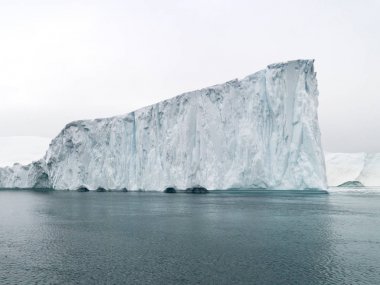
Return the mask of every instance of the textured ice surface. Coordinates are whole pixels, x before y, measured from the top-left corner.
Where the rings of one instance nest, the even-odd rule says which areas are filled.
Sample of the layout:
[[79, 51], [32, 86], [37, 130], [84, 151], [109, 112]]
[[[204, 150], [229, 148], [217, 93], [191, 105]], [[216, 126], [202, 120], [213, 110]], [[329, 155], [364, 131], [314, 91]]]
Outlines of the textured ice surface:
[[12, 167], [8, 167], [0, 168], [0, 174], [1, 182], [0, 187], [5, 188], [49, 188], [51, 187], [46, 169], [46, 162], [42, 159], [27, 165], [22, 165], [17, 163]]
[[380, 186], [380, 153], [374, 153], [370, 154], [364, 153], [326, 153], [326, 166], [328, 185], [331, 186], [337, 186], [349, 181], [358, 181], [365, 186]]
[[72, 122], [66, 126], [52, 142], [44, 158], [39, 162], [28, 166], [28, 170], [20, 166], [0, 171], [0, 184], [4, 187], [33, 187], [37, 184], [47, 184], [56, 189], [76, 189], [83, 187], [92, 190], [101, 187], [107, 189], [150, 190], [163, 190], [170, 186], [180, 190], [200, 185], [210, 190], [215, 189], [241, 188], [290, 189], [326, 188], [324, 156], [321, 146], [317, 114], [318, 100], [317, 82], [312, 60], [300, 60], [270, 65], [266, 69], [242, 79], [183, 94], [125, 115], [110, 118]]

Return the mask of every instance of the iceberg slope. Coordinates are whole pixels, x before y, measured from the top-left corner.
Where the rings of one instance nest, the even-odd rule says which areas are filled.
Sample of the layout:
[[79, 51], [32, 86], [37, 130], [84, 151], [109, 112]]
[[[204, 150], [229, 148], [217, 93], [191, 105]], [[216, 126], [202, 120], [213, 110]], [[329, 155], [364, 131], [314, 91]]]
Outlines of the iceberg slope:
[[[52, 142], [43, 160], [49, 183], [54, 189], [77, 189], [82, 186], [92, 190], [97, 188], [139, 190], [164, 190], [167, 186], [183, 189], [200, 185], [208, 189], [249, 188], [288, 189], [327, 188], [323, 152], [321, 146], [317, 114], [318, 98], [316, 75], [311, 60], [300, 60], [270, 65], [266, 69], [242, 79], [183, 94], [125, 115], [102, 119], [78, 121], [68, 124]], [[13, 182], [8, 179], [6, 186], [11, 186]], [[0, 175], [0, 184], [4, 184], [4, 178]]]

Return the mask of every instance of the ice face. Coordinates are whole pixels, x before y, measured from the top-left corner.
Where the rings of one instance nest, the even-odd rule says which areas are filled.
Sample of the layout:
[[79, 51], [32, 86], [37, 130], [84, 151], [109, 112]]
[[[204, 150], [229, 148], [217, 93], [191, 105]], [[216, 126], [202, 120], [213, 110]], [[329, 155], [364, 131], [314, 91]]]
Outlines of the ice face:
[[[79, 121], [68, 124], [52, 142], [42, 162], [45, 166], [42, 172], [47, 174], [49, 185], [55, 189], [77, 189], [81, 187], [92, 190], [99, 189], [158, 190], [163, 191], [167, 188], [184, 189], [195, 187], [204, 187], [210, 190], [237, 188], [291, 189], [326, 188], [324, 157], [321, 146], [317, 114], [318, 98], [316, 75], [313, 69], [313, 60], [299, 60], [285, 63], [269, 65], [266, 69], [242, 79], [183, 94], [125, 115], [102, 119]], [[10, 187], [14, 182], [10, 178], [4, 185], [4, 174], [0, 174], [0, 184]], [[32, 186], [35, 180], [24, 183]]]
[[3, 188], [51, 188], [49, 177], [46, 171], [46, 162], [42, 159], [40, 160], [24, 166], [17, 163], [12, 166], [14, 167], [8, 167], [0, 168], [0, 187]]
[[326, 164], [328, 184], [330, 186], [337, 186], [349, 181], [357, 181], [366, 186], [380, 186], [380, 154], [376, 153], [371, 154], [363, 153], [326, 153]]

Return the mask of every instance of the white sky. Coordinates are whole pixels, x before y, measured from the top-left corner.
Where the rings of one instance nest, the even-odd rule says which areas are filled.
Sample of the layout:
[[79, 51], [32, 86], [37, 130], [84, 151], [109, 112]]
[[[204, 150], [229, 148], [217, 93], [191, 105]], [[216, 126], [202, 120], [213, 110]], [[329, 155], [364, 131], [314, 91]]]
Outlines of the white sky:
[[271, 63], [301, 58], [314, 58], [318, 75], [320, 98], [319, 115], [324, 147], [330, 151], [357, 151], [380, 152], [380, 98], [379, 94], [380, 40], [380, 1], [244, 1], [204, 0], [174, 1], [58, 0], [0, 0], [0, 136], [23, 136], [27, 135], [53, 137], [71, 120], [110, 116], [125, 113], [138, 108], [185, 92], [245, 76], [264, 68]]
[[14, 136], [0, 137], [0, 167], [8, 166], [12, 166], [15, 162], [25, 165], [34, 161], [41, 159], [44, 155], [49, 147], [50, 139], [43, 137], [36, 137]]

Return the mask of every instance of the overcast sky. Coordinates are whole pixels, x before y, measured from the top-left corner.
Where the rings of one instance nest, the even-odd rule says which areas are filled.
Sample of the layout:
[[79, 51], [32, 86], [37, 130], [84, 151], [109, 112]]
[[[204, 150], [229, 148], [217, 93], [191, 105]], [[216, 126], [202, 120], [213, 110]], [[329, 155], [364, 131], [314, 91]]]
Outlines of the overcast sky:
[[68, 121], [109, 116], [125, 113], [179, 94], [245, 76], [264, 68], [271, 63], [303, 58], [314, 58], [318, 77], [320, 96], [319, 116], [324, 148], [330, 151], [354, 152], [359, 151], [380, 152], [380, 96], [379, 92], [380, 46], [380, 1], [243, 1], [205, 0], [173, 1], [59, 0], [0, 0], [0, 136], [28, 135], [54, 137]]

